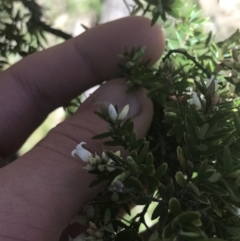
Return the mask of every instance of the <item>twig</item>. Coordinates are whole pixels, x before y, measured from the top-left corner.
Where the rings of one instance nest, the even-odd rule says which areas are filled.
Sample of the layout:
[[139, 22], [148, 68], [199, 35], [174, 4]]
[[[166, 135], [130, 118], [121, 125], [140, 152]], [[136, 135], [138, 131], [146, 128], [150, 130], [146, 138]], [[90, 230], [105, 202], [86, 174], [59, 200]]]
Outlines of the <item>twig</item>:
[[210, 78], [212, 74], [207, 70], [199, 63], [197, 62], [196, 58], [192, 56], [185, 51], [183, 50], [176, 49], [174, 50], [170, 50], [163, 58], [163, 62], [164, 62], [174, 53], [179, 53], [183, 55], [193, 62], [199, 69], [203, 71], [203, 73], [205, 73], [208, 78]]

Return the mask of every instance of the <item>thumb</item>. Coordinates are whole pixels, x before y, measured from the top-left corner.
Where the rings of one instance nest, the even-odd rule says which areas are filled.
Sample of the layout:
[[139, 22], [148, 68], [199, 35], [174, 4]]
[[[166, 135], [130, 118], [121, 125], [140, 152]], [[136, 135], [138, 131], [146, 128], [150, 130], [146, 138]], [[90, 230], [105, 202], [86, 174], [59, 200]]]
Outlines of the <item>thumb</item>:
[[120, 109], [127, 104], [131, 105], [129, 114], [132, 118], [134, 122], [136, 131], [138, 136], [145, 136], [150, 125], [153, 112], [153, 107], [151, 101], [147, 96], [145, 90], [141, 90], [137, 92], [126, 94], [127, 86], [123, 80], [118, 79], [106, 83], [87, 99], [79, 109], [76, 114], [50, 131], [46, 138], [39, 143], [34, 149], [11, 164], [1, 169], [0, 170], [0, 193], [4, 193], [0, 199], [0, 213], [4, 213], [3, 217], [0, 221], [0, 234], [5, 237], [18, 238], [25, 240], [58, 240], [61, 232], [85, 203], [95, 197], [99, 191], [99, 187], [89, 188], [88, 186], [94, 177], [82, 168], [86, 164], [79, 159], [71, 157], [71, 152], [79, 142], [83, 141], [87, 143], [86, 148], [92, 152], [101, 152], [101, 142], [96, 140], [91, 139], [94, 135], [106, 132], [107, 128], [105, 123], [93, 114], [93, 110], [99, 110], [99, 104], [104, 104], [107, 106], [110, 104], [118, 105]]

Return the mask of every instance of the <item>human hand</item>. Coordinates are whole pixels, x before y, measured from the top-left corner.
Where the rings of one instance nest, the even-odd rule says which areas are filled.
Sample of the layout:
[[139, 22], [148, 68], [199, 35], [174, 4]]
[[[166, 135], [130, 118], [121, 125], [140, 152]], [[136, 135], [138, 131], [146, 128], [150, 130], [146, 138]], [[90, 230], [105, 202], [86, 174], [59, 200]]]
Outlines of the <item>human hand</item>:
[[[88, 185], [93, 177], [83, 170], [84, 162], [71, 157], [71, 152], [79, 142], [83, 141], [87, 143], [86, 148], [92, 152], [101, 152], [101, 142], [91, 139], [94, 135], [105, 132], [106, 124], [93, 115], [93, 111], [99, 109], [99, 104], [117, 104], [120, 108], [130, 103], [130, 115], [133, 119], [138, 136], [144, 136], [147, 132], [150, 125], [154, 107], [143, 89], [135, 93], [126, 94], [127, 87], [123, 80], [117, 79], [105, 84], [87, 99], [74, 115], [49, 132], [47, 136], [29, 152], [14, 162], [0, 169], [0, 240], [7, 241], [19, 240], [28, 241], [59, 240], [61, 233], [86, 202], [96, 195], [98, 187], [89, 189]], [[1, 74], [0, 79], [0, 103], [1, 108], [0, 131], [0, 153], [2, 157], [1, 164], [12, 154], [16, 152], [26, 139], [42, 122], [51, 111], [60, 106], [64, 105], [87, 89], [104, 81], [113, 78], [117, 72], [118, 54], [123, 52], [125, 45], [129, 49], [146, 45], [144, 60], [151, 58], [151, 64], [157, 61], [164, 49], [164, 41], [162, 32], [158, 26], [150, 27], [150, 21], [142, 17], [129, 17], [102, 25], [100, 25], [87, 31], [83, 34], [62, 44], [27, 57]]]

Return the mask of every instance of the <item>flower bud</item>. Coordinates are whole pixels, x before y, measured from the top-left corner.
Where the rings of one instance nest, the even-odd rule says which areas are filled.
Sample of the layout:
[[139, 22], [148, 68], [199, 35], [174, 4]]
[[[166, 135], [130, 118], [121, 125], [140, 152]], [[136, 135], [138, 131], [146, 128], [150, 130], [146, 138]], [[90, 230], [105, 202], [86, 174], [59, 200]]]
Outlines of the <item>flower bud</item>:
[[91, 235], [95, 235], [95, 233], [96, 231], [92, 229], [87, 229], [86, 232]]
[[96, 224], [90, 221], [89, 220], [89, 225], [91, 229], [97, 230], [97, 228]]
[[134, 66], [134, 63], [130, 61], [129, 60], [126, 64], [126, 67], [130, 69], [131, 68]]
[[102, 232], [98, 230], [98, 231], [95, 232], [95, 236], [98, 238], [99, 238], [103, 237], [103, 233]]
[[129, 105], [126, 105], [122, 110], [119, 115], [118, 118], [118, 119], [122, 121], [123, 120], [127, 117], [129, 110]]
[[114, 122], [117, 120], [118, 116], [118, 115], [115, 108], [112, 104], [110, 104], [108, 110], [108, 114], [110, 119]]
[[82, 168], [85, 169], [88, 171], [92, 171], [96, 169], [96, 166], [92, 165], [87, 165], [84, 167]]
[[98, 170], [102, 172], [103, 171], [105, 170], [105, 166], [103, 165], [98, 165]]

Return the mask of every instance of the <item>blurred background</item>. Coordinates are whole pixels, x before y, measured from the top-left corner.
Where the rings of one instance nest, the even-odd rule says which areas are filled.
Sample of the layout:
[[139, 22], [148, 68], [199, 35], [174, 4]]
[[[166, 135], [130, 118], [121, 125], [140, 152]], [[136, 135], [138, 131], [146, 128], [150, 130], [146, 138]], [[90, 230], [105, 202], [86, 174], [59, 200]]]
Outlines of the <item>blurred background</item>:
[[[103, 23], [129, 15], [131, 9], [134, 5], [134, 0], [38, 0], [36, 1], [43, 9], [43, 17], [45, 22], [49, 24], [54, 28], [59, 29], [74, 36], [78, 35], [85, 31], [86, 28], [94, 27], [95, 25]], [[202, 9], [202, 15], [210, 20], [201, 28], [204, 28], [207, 34], [210, 30], [215, 36], [216, 41], [221, 41], [225, 39], [235, 32], [240, 27], [240, 0], [198, 0], [187, 0], [193, 4], [198, 4]], [[59, 108], [49, 115], [45, 122], [33, 133], [19, 151], [20, 156], [29, 150], [40, 140], [44, 137], [49, 130], [65, 119], [65, 112], [63, 108]], [[43, 47], [48, 48], [60, 43], [65, 40], [49, 33], [45, 34], [46, 40]], [[10, 57], [10, 65], [19, 60], [20, 58], [15, 56]], [[88, 96], [89, 92], [87, 92], [84, 98]]]

